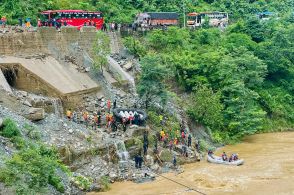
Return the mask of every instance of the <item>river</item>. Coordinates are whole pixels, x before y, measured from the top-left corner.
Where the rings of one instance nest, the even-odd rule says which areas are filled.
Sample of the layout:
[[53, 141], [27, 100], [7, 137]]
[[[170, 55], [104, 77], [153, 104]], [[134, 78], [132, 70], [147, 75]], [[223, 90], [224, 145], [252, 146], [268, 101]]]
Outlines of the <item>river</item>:
[[[233, 152], [237, 152], [241, 158], [245, 159], [245, 164], [241, 166], [231, 166], [211, 164], [203, 160], [202, 162], [185, 165], [183, 173], [177, 175], [174, 173], [168, 173], [164, 175], [179, 182], [198, 190], [206, 194], [233, 194], [244, 195], [242, 194], [274, 195], [278, 194], [285, 195], [294, 195], [294, 132], [285, 132], [281, 133], [258, 134], [245, 138], [243, 142], [239, 144], [226, 146], [218, 150], [216, 154], [220, 155], [224, 150], [229, 154]], [[181, 195], [200, 194], [194, 191], [188, 191], [184, 187], [163, 178], [159, 177], [153, 182], [140, 184], [136, 184], [132, 182], [122, 182], [113, 184], [110, 191], [101, 193], [90, 193], [90, 195], [169, 195], [176, 194]]]

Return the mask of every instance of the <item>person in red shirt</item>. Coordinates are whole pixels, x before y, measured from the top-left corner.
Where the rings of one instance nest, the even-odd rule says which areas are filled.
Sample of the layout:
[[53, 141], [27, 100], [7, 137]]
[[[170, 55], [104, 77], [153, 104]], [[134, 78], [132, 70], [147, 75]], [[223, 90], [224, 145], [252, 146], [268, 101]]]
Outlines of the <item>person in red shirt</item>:
[[181, 135], [182, 139], [185, 139], [185, 133], [183, 131]]
[[107, 104], [108, 111], [110, 114], [111, 105], [111, 101], [109, 100], [108, 99]]

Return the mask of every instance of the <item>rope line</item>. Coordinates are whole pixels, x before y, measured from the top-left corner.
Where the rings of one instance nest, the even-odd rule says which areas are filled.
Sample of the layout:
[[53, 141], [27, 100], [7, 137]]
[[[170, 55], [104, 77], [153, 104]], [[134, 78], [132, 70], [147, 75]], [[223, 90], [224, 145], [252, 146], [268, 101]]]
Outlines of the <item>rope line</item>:
[[[169, 192], [159, 193], [155, 194], [158, 195], [162, 195], [173, 194], [177, 194], [185, 192], [188, 192], [192, 190], [186, 189], [185, 190], [181, 190]], [[146, 195], [155, 195], [153, 194], [143, 194]]]
[[[154, 172], [152, 171], [150, 171], [157, 175], [166, 179], [173, 182], [186, 188], [189, 190], [194, 191], [200, 194], [205, 195], [206, 195], [206, 194], [198, 190], [193, 188], [181, 183], [169, 178], [162, 175]], [[148, 167], [149, 169], [151, 168], [149, 167]]]

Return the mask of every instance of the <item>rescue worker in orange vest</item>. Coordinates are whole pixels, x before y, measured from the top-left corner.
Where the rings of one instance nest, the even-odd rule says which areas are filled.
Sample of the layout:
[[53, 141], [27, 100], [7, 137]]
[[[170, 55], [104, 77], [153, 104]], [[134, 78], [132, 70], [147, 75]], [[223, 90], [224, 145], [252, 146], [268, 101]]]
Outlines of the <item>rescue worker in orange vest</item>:
[[94, 124], [93, 125], [93, 129], [96, 130], [98, 125], [98, 118], [97, 114], [95, 114], [93, 120]]
[[84, 111], [86, 112], [83, 112], [83, 116], [84, 122], [87, 128], [88, 126], [88, 112]]
[[113, 124], [114, 119], [112, 115], [113, 114], [109, 114], [109, 116], [108, 127], [111, 127], [112, 122]]
[[70, 122], [71, 118], [72, 120], [72, 113], [70, 108], [68, 111], [67, 109], [66, 116]]

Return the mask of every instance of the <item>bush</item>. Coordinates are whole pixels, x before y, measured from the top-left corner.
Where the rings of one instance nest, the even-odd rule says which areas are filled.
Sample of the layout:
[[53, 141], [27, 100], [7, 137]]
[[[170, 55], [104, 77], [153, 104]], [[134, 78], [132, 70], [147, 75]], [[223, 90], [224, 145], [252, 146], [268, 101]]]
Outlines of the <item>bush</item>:
[[210, 148], [211, 147], [205, 140], [201, 139], [199, 142], [200, 146], [200, 150], [203, 151], [208, 151]]
[[4, 127], [1, 133], [2, 136], [9, 138], [11, 138], [16, 136], [20, 136], [21, 135], [20, 131], [17, 126], [15, 122], [13, 120], [9, 119], [5, 119], [3, 122]]
[[41, 136], [40, 131], [35, 128], [34, 126], [27, 124], [25, 124], [24, 127], [24, 129], [28, 130], [27, 131], [26, 133], [29, 138], [36, 140], [40, 140]]
[[73, 180], [76, 185], [82, 190], [87, 191], [90, 189], [92, 182], [93, 182], [91, 178], [88, 178], [81, 175], [74, 177]]
[[134, 143], [135, 141], [134, 145], [135, 143], [136, 147], [141, 148], [143, 148], [143, 141], [138, 138], [134, 138]]
[[53, 175], [50, 175], [49, 178], [49, 184], [56, 188], [59, 192], [64, 193], [65, 189], [64, 184], [63, 184], [61, 179], [57, 176]]
[[148, 118], [150, 122], [150, 124], [151, 124], [156, 127], [160, 127], [161, 126], [160, 121], [161, 123], [159, 115], [154, 111], [148, 111]]
[[103, 176], [100, 178], [100, 182], [102, 186], [102, 191], [106, 191], [110, 190], [110, 181], [109, 177], [105, 176]]
[[27, 140], [25, 140], [21, 137], [17, 136], [12, 138], [12, 142], [14, 143], [16, 148], [19, 150], [25, 148], [27, 146], [26, 141]]
[[164, 162], [172, 162], [172, 158], [173, 158], [172, 154], [169, 150], [165, 149], [167, 150], [163, 150], [160, 154], [160, 159]]
[[[60, 164], [54, 149], [49, 148], [43, 145], [39, 146], [31, 143], [27, 143], [27, 147], [23, 147], [19, 152], [15, 153], [11, 159], [6, 159], [5, 166], [0, 168], [0, 181], [4, 183], [9, 186], [13, 186], [17, 194], [41, 194], [47, 190], [48, 184], [50, 184], [56, 188], [60, 192], [64, 192], [64, 186], [60, 178], [56, 174], [57, 169], [64, 169]], [[20, 144], [25, 140], [15, 137], [15, 143]]]

